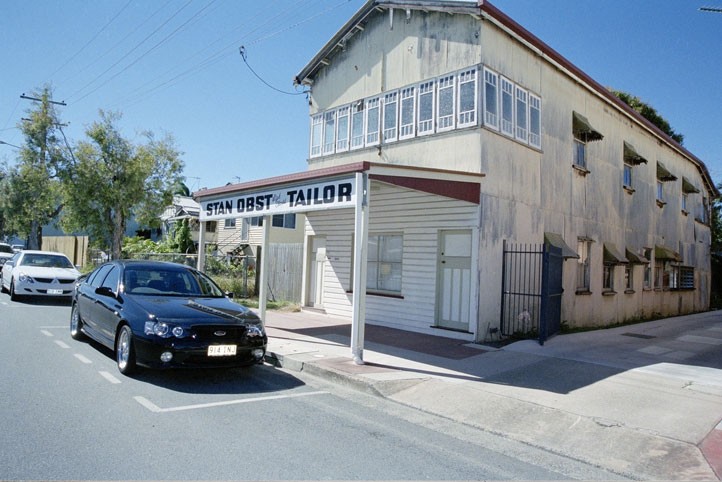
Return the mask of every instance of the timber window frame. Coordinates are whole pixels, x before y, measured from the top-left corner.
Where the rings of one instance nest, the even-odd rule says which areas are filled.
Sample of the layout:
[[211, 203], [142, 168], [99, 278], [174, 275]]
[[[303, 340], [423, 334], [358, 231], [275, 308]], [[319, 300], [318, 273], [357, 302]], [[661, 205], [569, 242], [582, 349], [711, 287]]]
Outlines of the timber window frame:
[[590, 271], [591, 265], [590, 261], [592, 240], [585, 238], [578, 238], [577, 249], [577, 253], [579, 257], [577, 260], [576, 287], [576, 294], [587, 294], [591, 293], [591, 280]]
[[484, 122], [485, 126], [499, 132], [499, 75], [485, 67], [483, 70], [484, 74]]
[[332, 110], [324, 113], [323, 128], [323, 154], [325, 155], [334, 153], [336, 148], [336, 120], [337, 110]]
[[418, 84], [417, 88], [418, 92], [417, 97], [417, 136], [422, 136], [434, 133], [436, 108], [435, 92], [436, 80], [430, 80]]
[[541, 97], [538, 96], [529, 92], [529, 132], [528, 141], [530, 146], [541, 149]]
[[401, 140], [415, 137], [416, 101], [415, 103], [416, 91], [416, 86], [412, 86], [401, 89], [400, 104], [400, 120], [399, 139]]
[[399, 137], [398, 122], [399, 124], [399, 91], [393, 91], [384, 94], [383, 111], [383, 115], [382, 119], [383, 123], [382, 129], [383, 135], [383, 142], [388, 143], [397, 141]]
[[458, 103], [457, 110], [457, 128], [468, 127], [472, 127], [477, 125], [478, 100], [478, 70], [477, 66], [472, 68], [464, 70], [457, 75], [458, 83], [458, 92], [454, 101]]
[[368, 235], [367, 276], [366, 288], [369, 293], [400, 295], [402, 291], [403, 253], [403, 233], [382, 233]]
[[350, 112], [351, 106], [349, 105], [340, 107], [337, 111], [336, 126], [337, 130], [336, 139], [336, 152], [345, 152], [349, 150], [350, 138]]
[[445, 76], [440, 77], [436, 82], [437, 89], [436, 94], [435, 116], [436, 122], [436, 132], [443, 132], [455, 129], [456, 125], [456, 77], [453, 73]]
[[365, 120], [365, 146], [375, 146], [380, 143], [381, 119], [381, 97], [373, 97], [365, 100], [365, 112], [364, 116]]
[[514, 93], [514, 83], [505, 77], [500, 75], [500, 82], [501, 86], [500, 93], [500, 105], [501, 109], [500, 118], [500, 127], [502, 134], [514, 138], [515, 127], [514, 112], [515, 108]]
[[523, 143], [528, 143], [528, 114], [529, 102], [528, 98], [529, 96], [527, 90], [515, 85], [515, 139]]

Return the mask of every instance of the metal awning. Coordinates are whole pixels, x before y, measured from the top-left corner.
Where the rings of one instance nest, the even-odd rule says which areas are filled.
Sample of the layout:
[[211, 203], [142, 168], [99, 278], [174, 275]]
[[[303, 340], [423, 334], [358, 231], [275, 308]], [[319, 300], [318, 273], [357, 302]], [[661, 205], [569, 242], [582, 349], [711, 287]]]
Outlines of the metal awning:
[[678, 178], [670, 172], [662, 162], [658, 161], [657, 164], [657, 179], [664, 182], [677, 180]]
[[636, 150], [634, 146], [626, 141], [624, 141], [623, 146], [623, 156], [625, 162], [633, 165], [637, 165], [648, 162], [646, 158], [642, 157]]
[[544, 243], [555, 247], [561, 249], [563, 258], [567, 259], [572, 258], [579, 259], [580, 257], [573, 249], [566, 244], [561, 235], [556, 233], [546, 232], [544, 234]]
[[603, 248], [603, 258], [604, 264], [626, 264], [630, 262], [616, 247], [613, 243], [604, 243]]
[[683, 262], [682, 257], [676, 252], [671, 249], [667, 248], [663, 246], [655, 245], [655, 260], [666, 260], [678, 262]]
[[573, 135], [584, 142], [602, 140], [604, 136], [598, 131], [592, 127], [587, 118], [575, 111], [573, 111]]
[[633, 252], [627, 248], [625, 251], [626, 257], [628, 260], [630, 264], [649, 264], [650, 262], [647, 258], [641, 255], [637, 254]]
[[699, 189], [695, 187], [693, 183], [687, 178], [683, 176], [682, 181], [682, 189], [684, 193], [699, 193], [700, 191]]

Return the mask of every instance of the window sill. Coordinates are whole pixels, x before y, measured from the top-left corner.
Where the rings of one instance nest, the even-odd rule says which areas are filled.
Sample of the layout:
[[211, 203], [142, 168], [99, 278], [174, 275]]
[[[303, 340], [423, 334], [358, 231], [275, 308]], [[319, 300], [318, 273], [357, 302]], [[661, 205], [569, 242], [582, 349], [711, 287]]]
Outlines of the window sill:
[[573, 169], [575, 169], [579, 175], [584, 176], [588, 175], [591, 171], [589, 170], [585, 167], [579, 165], [573, 164], [572, 165]]
[[657, 199], [656, 202], [657, 206], [661, 208], [663, 208], [667, 203], [664, 201]]
[[591, 295], [592, 293], [591, 291], [582, 289], [580, 290], [576, 290], [575, 294], [584, 296]]
[[623, 188], [627, 193], [631, 195], [632, 194], [635, 192], [635, 188], [634, 190], [632, 187], [624, 185]]
[[618, 293], [616, 291], [610, 290], [606, 290], [608, 291], [603, 291], [602, 294], [604, 296], [614, 296]]
[[635, 290], [631, 289], [629, 289], [624, 291], [625, 294], [635, 294]]

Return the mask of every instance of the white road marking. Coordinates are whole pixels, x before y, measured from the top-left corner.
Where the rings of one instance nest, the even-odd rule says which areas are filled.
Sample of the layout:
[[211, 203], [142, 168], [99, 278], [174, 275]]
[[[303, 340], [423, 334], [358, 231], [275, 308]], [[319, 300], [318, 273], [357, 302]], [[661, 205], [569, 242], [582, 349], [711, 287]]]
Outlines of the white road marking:
[[122, 382], [121, 381], [110, 373], [105, 371], [99, 371], [99, 374], [102, 376], [111, 383], [114, 384], [119, 384]]
[[68, 327], [65, 325], [56, 325], [54, 326], [42, 326], [39, 328], [44, 329], [65, 329]]
[[59, 346], [62, 348], [67, 349], [68, 349], [71, 347], [62, 341], [60, 340], [55, 340], [54, 342]]
[[202, 409], [223, 406], [264, 401], [295, 398], [325, 394], [329, 392], [321, 391], [307, 392], [295, 394], [269, 396], [232, 400], [201, 404], [182, 406], [167, 408], [161, 408], [142, 396], [137, 396], [133, 398], [151, 412], [160, 413]]
[[53, 337], [54, 335], [50, 332], [46, 330], [41, 330], [41, 333], [48, 337]]
[[92, 361], [80, 354], [75, 354], [74, 356], [83, 363], [86, 364], [92, 364]]

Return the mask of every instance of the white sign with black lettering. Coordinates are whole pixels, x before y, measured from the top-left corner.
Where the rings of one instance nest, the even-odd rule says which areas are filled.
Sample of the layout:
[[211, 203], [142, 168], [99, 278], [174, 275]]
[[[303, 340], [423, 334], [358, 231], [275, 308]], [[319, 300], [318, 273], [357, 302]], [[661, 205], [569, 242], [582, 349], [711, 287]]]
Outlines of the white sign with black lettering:
[[292, 186], [225, 197], [201, 202], [200, 220], [204, 221], [234, 218], [250, 217], [328, 209], [354, 207], [356, 194], [355, 178], [332, 180], [311, 184]]

